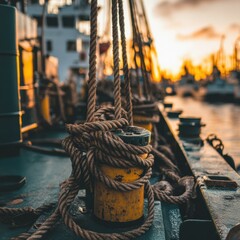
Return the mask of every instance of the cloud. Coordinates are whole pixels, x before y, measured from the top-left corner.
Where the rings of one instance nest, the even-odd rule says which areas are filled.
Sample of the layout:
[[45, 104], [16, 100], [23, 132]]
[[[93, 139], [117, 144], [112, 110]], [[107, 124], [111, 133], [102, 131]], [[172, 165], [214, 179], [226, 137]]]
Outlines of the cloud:
[[155, 9], [155, 13], [157, 14], [161, 14], [161, 16], [167, 16], [171, 15], [176, 9], [178, 11], [183, 9], [196, 7], [202, 4], [207, 3], [223, 1], [232, 1], [230, 0], [178, 0], [172, 1], [172, 2], [168, 0], [161, 1], [163, 2], [158, 3]]
[[240, 33], [240, 23], [233, 23], [229, 25], [228, 30], [231, 31], [236, 32], [236, 31]]
[[181, 41], [188, 40], [207, 39], [215, 39], [219, 38], [223, 36], [223, 34], [219, 33], [211, 26], [207, 26], [193, 32], [189, 34], [184, 35], [182, 34], [178, 34], [177, 37], [178, 40], [183, 40]]

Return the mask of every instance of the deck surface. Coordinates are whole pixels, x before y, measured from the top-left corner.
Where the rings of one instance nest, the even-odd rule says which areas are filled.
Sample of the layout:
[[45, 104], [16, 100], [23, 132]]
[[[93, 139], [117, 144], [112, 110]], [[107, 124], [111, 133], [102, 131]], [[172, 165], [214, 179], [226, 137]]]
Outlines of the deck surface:
[[[190, 168], [198, 183], [202, 194], [208, 209], [211, 215], [212, 220], [218, 233], [220, 239], [225, 240], [231, 228], [240, 223], [240, 177], [237, 172], [233, 170], [221, 156], [205, 141], [203, 146], [198, 145], [189, 143], [186, 139], [181, 139], [178, 135], [178, 120], [164, 117], [181, 149], [185, 156], [187, 162]], [[238, 186], [236, 189], [221, 188], [208, 187], [205, 183], [203, 178], [207, 176], [222, 176], [227, 177], [236, 182]], [[204, 138], [207, 136], [201, 136]]]
[[[51, 156], [22, 149], [20, 156], [4, 158], [0, 158], [0, 175], [19, 175], [26, 176], [27, 182], [21, 189], [10, 193], [0, 193], [0, 206], [15, 207], [31, 206], [35, 208], [45, 203], [57, 201], [57, 198], [59, 190], [59, 184], [68, 177], [71, 171], [71, 163], [69, 157]], [[179, 227], [181, 220], [179, 210], [177, 206], [156, 201], [155, 204], [155, 219], [152, 228], [144, 235], [138, 238], [142, 240], [163, 240], [168, 239], [177, 240], [179, 235]], [[44, 239], [49, 240], [73, 240], [78, 239], [61, 221], [52, 232]], [[27, 227], [15, 229], [9, 229], [9, 226], [0, 223], [0, 232], [1, 240], [6, 240], [18, 235], [20, 233], [34, 230], [33, 228]], [[84, 221], [86, 225], [90, 224], [93, 229], [105, 231], [109, 231], [109, 229], [102, 225], [93, 221], [89, 216]], [[64, 133], [50, 133], [44, 133], [38, 137], [41, 138], [63, 138], [67, 135]], [[43, 214], [35, 223], [42, 222], [47, 216]]]

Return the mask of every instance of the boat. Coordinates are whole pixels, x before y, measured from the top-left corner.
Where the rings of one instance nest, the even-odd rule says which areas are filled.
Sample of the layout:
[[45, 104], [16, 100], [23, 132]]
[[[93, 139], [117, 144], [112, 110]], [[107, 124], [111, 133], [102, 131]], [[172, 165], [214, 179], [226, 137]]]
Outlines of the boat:
[[234, 102], [239, 103], [240, 101], [240, 71], [238, 70], [232, 70], [229, 75], [228, 78], [228, 79], [234, 86]]
[[197, 91], [194, 94], [196, 98], [204, 101], [215, 102], [233, 102], [234, 98], [234, 85], [227, 80], [226, 78], [222, 78], [219, 70], [216, 65], [213, 67], [213, 71], [211, 75], [208, 79], [204, 81]]
[[212, 66], [212, 72], [205, 80], [201, 81], [201, 85], [200, 85], [198, 90], [194, 94], [195, 98], [205, 101], [212, 102], [233, 102], [234, 98], [234, 85], [227, 77], [223, 77], [221, 71], [223, 72], [225, 68], [226, 62], [226, 60], [224, 50], [224, 41], [225, 37], [221, 36], [219, 49], [218, 50], [216, 54], [212, 54], [211, 56]]
[[234, 89], [234, 98], [235, 102], [239, 103], [240, 101], [240, 83], [237, 83], [239, 84], [235, 86]]
[[225, 54], [224, 51], [224, 39], [225, 39], [224, 35], [222, 35], [220, 41], [220, 45], [218, 50], [216, 54], [211, 55], [212, 63], [212, 73], [203, 81], [202, 81], [198, 91], [195, 92], [195, 97], [198, 99], [210, 102], [233, 102], [234, 100], [234, 85], [230, 80], [229, 82], [229, 78], [225, 77], [222, 76], [225, 70], [226, 60]]
[[[29, 75], [19, 74], [19, 70], [28, 62], [30, 58], [23, 58], [22, 52], [17, 54], [22, 42], [15, 37], [20, 28], [15, 25], [18, 16], [22, 15], [23, 27], [28, 22], [34, 25], [35, 21], [24, 14], [20, 9], [24, 9], [24, 0], [19, 10], [8, 3], [0, 4], [0, 14], [6, 20], [0, 24], [0, 51], [0, 183], [0, 235], [2, 240], [13, 239], [44, 239], [49, 240], [104, 239], [193, 240], [232, 240], [239, 239], [240, 230], [239, 219], [240, 212], [239, 195], [240, 177], [235, 170], [233, 164], [223, 151], [223, 142], [213, 134], [207, 138], [201, 135], [201, 129], [204, 125], [199, 118], [181, 115], [179, 119], [170, 118], [164, 108], [171, 105], [157, 100], [151, 90], [152, 85], [146, 86], [149, 96], [143, 92], [143, 98], [132, 97], [128, 72], [127, 58], [122, 57], [125, 65], [124, 78], [125, 87], [121, 95], [118, 60], [114, 60], [114, 105], [104, 102], [96, 107], [96, 65], [92, 64], [89, 68], [87, 111], [79, 115], [78, 105], [71, 101], [71, 86], [63, 86], [48, 76], [45, 68], [36, 74], [38, 64], [33, 64], [25, 73], [32, 74], [30, 79], [35, 88], [33, 99], [19, 99], [20, 80]], [[98, 10], [97, 1], [91, 0], [91, 24], [92, 28], [90, 62], [94, 63], [96, 59], [97, 34], [97, 16], [93, 14]], [[37, 127], [22, 130], [24, 103], [31, 102], [38, 114], [36, 119]], [[118, 10], [124, 16], [123, 4], [120, 0], [118, 5], [113, 1], [112, 16], [116, 16]], [[135, 15], [134, 10], [140, 1], [130, 1], [130, 12]], [[39, 54], [32, 56], [31, 60], [39, 60], [45, 62], [46, 56]], [[113, 28], [116, 32], [118, 24], [114, 21]], [[117, 41], [117, 34], [113, 34], [113, 40]], [[115, 55], [120, 46], [115, 45]], [[126, 49], [122, 43], [122, 49], [126, 54]], [[124, 27], [123, 16], [120, 20]], [[32, 78], [39, 74], [39, 79]], [[35, 43], [40, 44], [34, 36]], [[124, 34], [124, 28], [119, 31]], [[64, 112], [64, 119], [60, 111]]]
[[189, 73], [187, 66], [184, 66], [185, 73], [178, 82], [176, 82], [175, 86], [175, 90], [177, 94], [178, 95], [182, 97], [186, 97], [193, 96], [195, 91], [197, 90], [198, 86], [193, 75]]
[[230, 82], [234, 84], [234, 98], [235, 102], [239, 103], [240, 101], [240, 37], [238, 37], [235, 42], [234, 48], [233, 59], [233, 69], [230, 73], [228, 77], [228, 79]]

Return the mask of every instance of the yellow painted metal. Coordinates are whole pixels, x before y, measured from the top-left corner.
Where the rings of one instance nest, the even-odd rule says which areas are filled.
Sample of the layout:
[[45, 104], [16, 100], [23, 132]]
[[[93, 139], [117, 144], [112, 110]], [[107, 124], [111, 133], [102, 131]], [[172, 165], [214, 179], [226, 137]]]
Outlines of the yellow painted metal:
[[[98, 218], [105, 221], [117, 223], [115, 222], [123, 223], [132, 222], [140, 219], [143, 217], [144, 201], [144, 186], [132, 191], [124, 192], [119, 192], [108, 188], [100, 182], [96, 182], [94, 185], [94, 215]], [[127, 168], [127, 169], [111, 167], [104, 164], [101, 164], [99, 167], [104, 174], [110, 178], [116, 180], [127, 183], [132, 182], [140, 178], [140, 177], [143, 172], [143, 170], [139, 168]], [[147, 154], [143, 154], [142, 157], [144, 160], [147, 156]]]
[[150, 121], [149, 123], [149, 118], [145, 117], [146, 116], [134, 115], [133, 117], [134, 125], [146, 129], [151, 132], [153, 127], [152, 123]]
[[33, 75], [34, 71], [33, 62], [33, 52], [32, 47], [29, 42], [22, 42], [21, 45], [23, 47], [22, 52], [22, 59], [23, 63], [22, 64], [24, 79], [24, 85], [32, 85], [33, 83], [34, 76]]
[[32, 123], [34, 124], [28, 125], [26, 126], [21, 128], [21, 133], [24, 133], [29, 131], [38, 127], [38, 124], [36, 123]]
[[153, 127], [152, 124], [153, 123], [146, 123], [134, 122], [134, 125], [140, 127], [144, 128], [145, 129], [146, 129], [151, 132]]
[[50, 99], [48, 94], [44, 94], [46, 95], [42, 98], [44, 99], [41, 99], [41, 113], [45, 121], [46, 121], [50, 124], [51, 124], [51, 120], [50, 107]]

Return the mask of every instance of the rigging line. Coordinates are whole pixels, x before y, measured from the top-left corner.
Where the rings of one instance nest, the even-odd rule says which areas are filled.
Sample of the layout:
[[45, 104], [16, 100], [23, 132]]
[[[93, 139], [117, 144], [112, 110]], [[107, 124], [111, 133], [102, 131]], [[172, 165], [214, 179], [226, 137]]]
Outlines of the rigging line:
[[[138, 69], [137, 56], [139, 56], [140, 60], [141, 70], [143, 79], [146, 77], [144, 72], [143, 69], [143, 64], [141, 55], [139, 54], [140, 50], [140, 44], [138, 30], [137, 32], [138, 27], [136, 23], [136, 18], [134, 12], [134, 7], [133, 2], [134, 1], [130, 0], [129, 1], [131, 16], [132, 25], [133, 37], [133, 49], [135, 54], [134, 57], [135, 64], [137, 77], [138, 88], [140, 88], [140, 78], [138, 73]], [[146, 86], [146, 81], [144, 80], [143, 83], [143, 88], [145, 96], [148, 96], [148, 90]]]
[[130, 125], [133, 125], [133, 121], [132, 104], [132, 98], [131, 85], [129, 75], [129, 69], [127, 55], [126, 43], [125, 30], [124, 12], [123, 7], [123, 2], [122, 0], [118, 0], [119, 8], [119, 16], [120, 28], [121, 36], [122, 50], [123, 68], [124, 76], [125, 94], [126, 99], [127, 103], [126, 110], [127, 110], [128, 120]]
[[136, 10], [136, 5], [134, 1], [134, 0], [132, 2], [132, 4], [133, 16], [136, 35], [136, 40], [138, 49], [137, 54], [139, 57], [140, 58], [141, 70], [143, 78], [143, 86], [146, 98], [147, 97], [149, 96], [149, 93], [147, 85], [147, 78], [148, 76], [146, 75], [144, 57], [142, 50], [143, 50], [142, 45], [142, 41], [138, 25], [137, 15]]
[[159, 62], [157, 56], [157, 54], [153, 39], [152, 34], [150, 29], [149, 24], [147, 17], [146, 12], [144, 5], [143, 0], [140, 0], [141, 8], [143, 19], [145, 25], [146, 31], [146, 33], [148, 40], [149, 53], [150, 53], [148, 57], [150, 64], [150, 69], [152, 72], [153, 66], [152, 68], [153, 64], [151, 63], [153, 63], [151, 55], [152, 54], [154, 55], [156, 59], [156, 63], [155, 66], [157, 66], [157, 69], [156, 69], [159, 76], [161, 75], [160, 67], [159, 66]]
[[138, 70], [137, 55], [135, 48], [136, 36], [135, 22], [134, 20], [132, 4], [131, 0], [129, 0], [129, 4], [130, 12], [132, 27], [132, 35], [133, 37], [132, 48], [134, 52], [134, 61], [136, 76], [137, 84], [138, 94], [139, 98], [142, 98], [142, 93], [140, 83], [140, 79]]
[[91, 25], [90, 42], [90, 46], [89, 67], [89, 72], [88, 89], [87, 110], [87, 122], [92, 122], [95, 120], [96, 100], [96, 89], [97, 85], [96, 78], [96, 64], [97, 58], [96, 54], [97, 46], [97, 26], [98, 6], [98, 0], [92, 0], [91, 5]]
[[115, 119], [120, 119], [121, 117], [121, 89], [119, 71], [119, 46], [118, 27], [118, 11], [117, 0], [112, 0], [112, 29], [113, 47], [113, 51], [114, 71], [114, 99], [115, 115]]
[[146, 67], [145, 62], [145, 60], [143, 52], [143, 41], [142, 36], [139, 30], [139, 26], [137, 24], [137, 20], [136, 3], [133, 1], [132, 0], [133, 6], [133, 12], [134, 20], [136, 24], [135, 25], [136, 29], [136, 33], [137, 37], [136, 36], [138, 47], [138, 53], [141, 61], [141, 69], [143, 77], [143, 83], [145, 94], [145, 98], [146, 96], [147, 100], [152, 100], [152, 95], [150, 82]]
[[[148, 94], [147, 97], [148, 95], [151, 101], [152, 92], [151, 94], [151, 87], [150, 80], [148, 75], [145, 61], [145, 57], [147, 57], [146, 48], [145, 50], [144, 43], [144, 37], [142, 32], [140, 32], [140, 25], [137, 25], [137, 29], [139, 40], [140, 51], [141, 63], [143, 65], [143, 69], [145, 78], [145, 82]], [[140, 19], [140, 15], [137, 5], [136, 0], [135, 3], [135, 16], [137, 20], [137, 17], [138, 15]], [[139, 24], [140, 24], [140, 20], [138, 21], [136, 20], [136, 23]]]
[[140, 2], [141, 6], [144, 19], [145, 25], [147, 31], [147, 35], [150, 40], [152, 40], [152, 36], [148, 22], [146, 13], [145, 8], [143, 2], [143, 0], [140, 0]]

